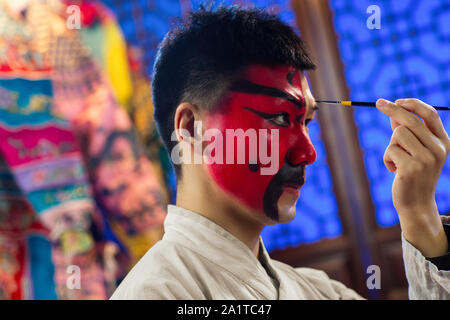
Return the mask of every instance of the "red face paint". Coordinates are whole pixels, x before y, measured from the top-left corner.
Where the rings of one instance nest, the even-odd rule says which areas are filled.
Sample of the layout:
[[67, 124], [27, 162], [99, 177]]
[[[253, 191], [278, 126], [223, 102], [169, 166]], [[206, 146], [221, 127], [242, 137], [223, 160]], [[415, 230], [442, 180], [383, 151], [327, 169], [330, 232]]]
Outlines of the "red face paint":
[[[304, 167], [316, 160], [316, 152], [310, 140], [304, 123], [306, 110], [306, 106], [301, 84], [301, 73], [294, 68], [285, 66], [273, 68], [256, 65], [247, 68], [243, 78], [233, 84], [229, 94], [214, 111], [210, 113], [206, 120], [206, 129], [217, 129], [222, 133], [224, 149], [224, 164], [207, 164], [210, 173], [214, 181], [224, 190], [235, 197], [239, 201], [254, 210], [262, 212], [273, 220], [278, 220], [277, 203], [284, 187], [288, 185], [298, 188], [304, 183]], [[267, 146], [271, 159], [277, 158], [270, 154], [271, 146], [270, 129], [277, 129], [279, 134], [279, 141], [276, 150], [278, 156], [276, 166], [279, 171], [271, 175], [261, 175], [261, 169], [271, 164], [262, 164], [258, 158], [258, 165], [249, 165], [249, 146], [247, 141], [243, 150], [235, 142], [234, 155], [234, 160], [232, 164], [225, 162], [226, 153], [225, 144], [230, 143], [226, 134], [227, 129], [241, 130], [253, 129], [257, 131], [261, 129], [268, 129], [266, 137], [259, 135], [257, 140], [263, 139]], [[245, 164], [238, 164], [237, 157], [239, 153], [245, 153], [246, 159]]]

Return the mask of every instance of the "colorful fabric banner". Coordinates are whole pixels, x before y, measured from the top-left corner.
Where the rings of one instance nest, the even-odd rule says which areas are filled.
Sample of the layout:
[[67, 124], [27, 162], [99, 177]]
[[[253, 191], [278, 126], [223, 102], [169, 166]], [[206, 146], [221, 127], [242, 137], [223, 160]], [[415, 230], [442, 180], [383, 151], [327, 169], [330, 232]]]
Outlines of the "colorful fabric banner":
[[[0, 178], [0, 299], [106, 299], [115, 288], [117, 282], [130, 268], [162, 235], [162, 225], [166, 212], [166, 198], [151, 163], [138, 146], [132, 124], [127, 113], [119, 102], [129, 100], [131, 89], [130, 81], [122, 88], [117, 81], [128, 72], [126, 67], [106, 72], [83, 40], [80, 31], [68, 29], [66, 25], [68, 4], [55, 0], [39, 1], [30, 0], [25, 7], [19, 8], [4, 0], [0, 0]], [[95, 28], [103, 20], [95, 18], [107, 16], [109, 35], [103, 48], [109, 57], [109, 48], [120, 48], [120, 36], [114, 28], [112, 15], [102, 13], [100, 4], [96, 10], [84, 5], [83, 22], [86, 28]], [[112, 57], [108, 63], [115, 63]], [[111, 75], [116, 74], [115, 81]]]

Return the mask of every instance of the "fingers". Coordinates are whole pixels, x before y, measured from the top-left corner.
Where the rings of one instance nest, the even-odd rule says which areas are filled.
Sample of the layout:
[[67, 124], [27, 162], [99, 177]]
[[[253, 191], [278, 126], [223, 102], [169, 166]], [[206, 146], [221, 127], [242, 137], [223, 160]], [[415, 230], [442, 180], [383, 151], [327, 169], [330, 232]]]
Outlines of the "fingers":
[[417, 99], [398, 99], [395, 103], [401, 106], [405, 109], [413, 113], [422, 118], [427, 126], [437, 137], [442, 138], [448, 138], [448, 137], [438, 113], [436, 109], [429, 105]]
[[386, 167], [390, 172], [394, 172], [401, 178], [413, 178], [418, 175], [423, 174], [424, 170], [428, 165], [418, 160], [407, 154], [399, 145], [390, 144], [386, 150], [383, 159], [383, 161]]
[[[383, 99], [379, 99], [377, 102], [377, 108], [382, 112], [391, 118], [391, 125], [394, 129], [399, 125], [407, 127], [419, 140], [421, 143], [440, 159], [442, 157], [446, 158], [447, 154], [450, 149], [450, 143], [448, 137], [443, 139], [444, 143], [416, 116], [404, 108]], [[408, 103], [410, 109], [414, 110], [421, 116], [426, 116], [428, 122], [433, 123], [434, 127], [434, 130], [438, 130], [440, 121], [432, 120], [432, 113], [426, 113], [430, 111], [424, 111], [423, 109], [427, 110], [425, 106], [415, 107], [411, 107], [412, 103]], [[443, 132], [438, 133], [441, 135], [446, 134], [442, 126]]]
[[409, 129], [405, 126], [399, 125], [394, 130], [391, 140], [390, 144], [395, 144], [399, 145], [403, 149], [410, 155], [417, 159], [421, 160], [425, 162], [429, 162], [433, 156], [429, 150], [423, 146], [423, 145]]
[[397, 127], [400, 126], [400, 123], [399, 123], [392, 118], [390, 118], [390, 121], [392, 130], [393, 130]]
[[390, 144], [387, 148], [384, 155], [383, 160], [384, 163], [387, 169], [391, 172], [392, 172], [396, 171], [398, 167], [403, 167], [402, 164], [405, 163], [409, 163], [413, 160], [412, 156], [408, 155], [399, 145], [394, 144]]

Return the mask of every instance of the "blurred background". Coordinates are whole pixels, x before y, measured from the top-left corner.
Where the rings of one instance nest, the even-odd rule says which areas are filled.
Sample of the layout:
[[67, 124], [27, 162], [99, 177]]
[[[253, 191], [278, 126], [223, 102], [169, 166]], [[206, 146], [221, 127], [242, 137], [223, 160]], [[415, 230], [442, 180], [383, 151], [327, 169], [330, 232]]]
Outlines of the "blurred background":
[[[294, 27], [306, 42], [319, 68], [308, 75], [315, 99], [370, 101], [414, 97], [433, 105], [450, 106], [450, 0], [265, 0], [243, 1], [157, 0], [0, 0], [0, 299], [107, 299], [129, 270], [150, 247], [162, 237], [167, 204], [173, 202], [175, 195], [174, 175], [153, 123], [150, 79], [157, 46], [174, 22], [202, 4], [233, 4], [266, 8]], [[310, 128], [310, 134], [319, 158], [307, 171], [307, 183], [302, 189], [295, 220], [288, 224], [267, 227], [263, 231], [263, 240], [272, 257], [294, 266], [308, 266], [324, 270], [333, 278], [341, 281], [367, 298], [378, 299], [407, 299], [407, 283], [404, 274], [398, 218], [391, 201], [391, 187], [394, 175], [385, 169], [382, 158], [392, 132], [388, 119], [373, 109], [322, 105]], [[442, 215], [450, 211], [450, 168], [447, 162], [439, 182], [436, 201]], [[379, 265], [381, 272], [381, 288], [369, 290], [366, 285], [369, 265]], [[440, 112], [445, 128], [450, 131], [450, 115]], [[373, 21], [378, 11], [380, 24]]]

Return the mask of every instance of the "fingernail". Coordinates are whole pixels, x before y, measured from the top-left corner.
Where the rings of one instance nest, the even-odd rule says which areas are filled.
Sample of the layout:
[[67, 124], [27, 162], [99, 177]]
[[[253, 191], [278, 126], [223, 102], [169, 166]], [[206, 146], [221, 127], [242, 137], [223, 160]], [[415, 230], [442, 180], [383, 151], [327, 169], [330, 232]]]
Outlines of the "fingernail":
[[383, 99], [378, 99], [377, 103], [376, 104], [381, 107], [385, 107], [387, 105], [387, 101]]
[[397, 102], [395, 103], [399, 104], [403, 104], [405, 100], [403, 99], [399, 99], [395, 101]]

